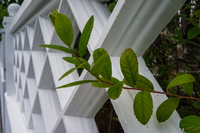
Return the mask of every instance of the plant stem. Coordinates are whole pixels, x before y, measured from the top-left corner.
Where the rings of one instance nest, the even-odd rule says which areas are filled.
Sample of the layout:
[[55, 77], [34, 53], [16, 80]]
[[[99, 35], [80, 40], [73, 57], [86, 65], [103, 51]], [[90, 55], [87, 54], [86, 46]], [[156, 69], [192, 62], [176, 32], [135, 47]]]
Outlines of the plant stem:
[[74, 57], [77, 58], [80, 63], [83, 63], [78, 57], [74, 51], [71, 47], [69, 47], [72, 52]]
[[[191, 97], [178, 95], [177, 94], [173, 94], [166, 92], [152, 91], [148, 91], [151, 93], [164, 94], [169, 96], [173, 96], [181, 98], [189, 99], [196, 100], [200, 100], [200, 98]], [[107, 82], [103, 80], [98, 76], [93, 76], [100, 81], [100, 82], [114, 86], [113, 85], [115, 84]], [[130, 90], [134, 90], [145, 91], [143, 89], [135, 88], [123, 87], [125, 89]], [[83, 63], [78, 57], [71, 47], [69, 47], [72, 52], [74, 56], [75, 57], [81, 62], [79, 63]], [[89, 72], [90, 74], [90, 70], [88, 68], [84, 68]]]
[[[178, 95], [176, 94], [169, 93], [165, 92], [155, 91], [148, 91], [151, 93], [164, 94], [169, 96], [173, 96], [181, 98], [189, 99], [196, 100], [200, 100], [200, 98], [191, 97]], [[131, 90], [135, 90], [144, 91], [144, 90], [136, 88], [123, 87], [124, 89]]]

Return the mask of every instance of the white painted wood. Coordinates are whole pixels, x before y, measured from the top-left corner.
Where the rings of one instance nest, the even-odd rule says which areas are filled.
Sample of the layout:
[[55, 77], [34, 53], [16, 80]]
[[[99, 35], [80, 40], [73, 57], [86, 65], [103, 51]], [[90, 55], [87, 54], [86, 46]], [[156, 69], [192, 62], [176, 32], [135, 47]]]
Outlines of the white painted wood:
[[13, 97], [9, 97], [6, 93], [5, 96], [6, 102], [6, 106], [8, 113], [8, 117], [10, 122], [11, 128], [11, 132], [14, 133], [27, 133], [27, 129], [25, 125], [22, 124], [24, 124], [23, 120], [21, 116], [21, 113], [18, 107], [17, 108], [17, 104]]
[[[98, 132], [94, 119], [95, 115], [108, 98], [107, 94], [105, 89], [94, 88], [89, 84], [55, 90], [55, 87], [78, 80], [94, 79], [87, 71], [83, 71], [80, 77], [76, 71], [71, 74], [60, 81], [57, 81], [63, 73], [75, 66], [62, 60], [63, 57], [71, 55], [47, 48], [37, 47], [41, 44], [56, 44], [65, 46], [57, 35], [48, 17], [49, 12], [52, 12], [55, 8], [60, 12], [67, 15], [71, 19], [74, 31], [73, 47], [79, 32], [82, 32], [85, 24], [91, 15], [95, 15], [94, 28], [92, 32], [88, 47], [91, 56], [88, 62], [93, 65], [92, 54], [95, 49], [100, 47], [105, 48], [112, 57], [113, 69], [113, 76], [123, 79], [119, 66], [119, 57], [125, 48], [130, 47], [138, 54], [140, 73], [148, 78], [153, 82], [155, 89], [161, 91], [161, 89], [146, 66], [141, 56], [155, 39], [159, 33], [183, 4], [185, 0], [166, 0], [162, 1], [158, 0], [119, 0], [112, 14], [107, 7], [102, 4], [103, 0], [25, 0], [15, 18], [5, 18], [6, 25], [5, 32], [5, 38], [6, 56], [4, 57], [6, 61], [6, 74], [5, 78], [0, 78], [0, 85], [6, 88], [6, 95], [2, 97], [6, 98], [2, 105], [4, 112], [5, 133], [15, 132], [38, 133], [94, 133]], [[154, 103], [154, 113], [149, 123], [145, 126], [141, 125], [134, 116], [132, 105], [136, 92], [124, 90], [118, 100], [111, 101], [118, 116], [124, 131], [128, 133], [136, 132], [165, 133], [176, 133], [180, 132], [178, 125], [180, 118], [176, 112], [173, 115], [166, 123], [158, 123], [155, 117], [155, 110], [158, 105], [168, 97], [152, 94]], [[2, 58], [1, 58], [0, 67], [2, 72]], [[16, 113], [11, 109], [11, 105], [13, 106]], [[6, 81], [8, 85], [2, 83]], [[14, 130], [17, 128], [22, 131]]]
[[[161, 123], [158, 122], [156, 118], [156, 110], [159, 105], [165, 100], [168, 98], [164, 95], [152, 94], [154, 108], [153, 109], [153, 114], [150, 120], [147, 125], [143, 125], [138, 121], [134, 115], [133, 108], [133, 102], [135, 95], [140, 91], [137, 91], [123, 90], [121, 96], [116, 100], [112, 100], [112, 103], [118, 116], [121, 123], [125, 132], [131, 132], [133, 131], [137, 133], [139, 132], [158, 133], [181, 133], [181, 131], [179, 128], [179, 124], [180, 118], [176, 111], [170, 118], [170, 119], [165, 122]], [[139, 73], [149, 79], [153, 84], [156, 91], [163, 91], [153, 76], [150, 71], [146, 66], [144, 61], [142, 57], [138, 57], [139, 67]], [[114, 57], [112, 58], [113, 68], [113, 76], [123, 80], [123, 75], [122, 75], [119, 63], [120, 58], [118, 57]]]

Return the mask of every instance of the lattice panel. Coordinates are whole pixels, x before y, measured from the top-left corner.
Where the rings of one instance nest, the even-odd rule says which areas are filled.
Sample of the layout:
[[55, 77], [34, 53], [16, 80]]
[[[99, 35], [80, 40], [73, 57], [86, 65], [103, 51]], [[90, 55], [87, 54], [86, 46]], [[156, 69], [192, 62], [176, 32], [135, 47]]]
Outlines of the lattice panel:
[[[129, 47], [134, 48], [138, 56], [141, 56], [155, 38], [177, 10], [182, 5], [184, 1], [179, 1], [175, 0], [173, 4], [171, 0], [159, 1], [161, 0], [119, 0], [112, 14], [109, 12], [108, 8], [103, 4], [102, 0], [52, 0], [42, 9], [31, 20], [26, 23], [14, 33], [14, 80], [15, 84], [16, 100], [18, 104], [28, 132], [33, 133], [97, 133], [98, 131], [94, 118], [95, 115], [108, 98], [106, 90], [102, 89], [94, 88], [88, 84], [64, 89], [55, 90], [55, 87], [74, 81], [94, 78], [84, 70], [79, 77], [78, 72], [74, 72], [62, 80], [58, 81], [62, 74], [74, 66], [62, 60], [63, 57], [71, 55], [47, 48], [37, 47], [41, 44], [56, 44], [65, 46], [57, 35], [47, 15], [55, 8], [60, 12], [65, 14], [71, 19], [74, 30], [74, 35], [73, 46], [75, 43], [76, 39], [91, 15], [95, 18], [94, 26], [88, 46], [90, 56], [96, 48], [103, 47], [111, 53], [113, 65], [113, 75], [119, 78], [123, 78], [119, 66], [119, 56], [125, 48]], [[143, 126], [138, 122], [134, 116], [132, 109], [132, 103], [135, 93], [130, 91], [123, 91], [122, 96], [117, 100], [112, 102], [125, 132], [139, 131], [143, 132], [153, 128], [150, 132], [155, 133], [159, 133], [161, 128], [156, 129], [157, 126], [162, 128], [165, 132], [180, 132], [179, 128], [169, 123], [180, 119], [177, 113], [173, 114], [173, 118], [163, 125], [158, 123], [155, 119], [151, 120], [149, 125]], [[156, 89], [161, 90], [157, 83], [143, 61], [142, 57], [138, 57], [140, 65], [140, 73], [147, 76], [154, 84]], [[154, 96], [155, 104], [161, 103], [167, 97]], [[162, 15], [169, 15], [163, 19], [161, 25], [158, 20], [162, 18]], [[158, 26], [155, 33], [151, 34], [154, 29], [157, 24]], [[92, 64], [92, 57], [90, 57], [88, 62]], [[167, 131], [165, 130], [171, 128]]]

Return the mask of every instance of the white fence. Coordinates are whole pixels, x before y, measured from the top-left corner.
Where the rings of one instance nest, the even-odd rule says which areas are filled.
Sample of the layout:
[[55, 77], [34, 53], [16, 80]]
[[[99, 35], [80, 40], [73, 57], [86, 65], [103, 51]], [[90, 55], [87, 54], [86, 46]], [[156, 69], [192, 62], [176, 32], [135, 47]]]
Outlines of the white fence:
[[[15, 17], [9, 17], [4, 19], [5, 25], [5, 33], [4, 42], [1, 43], [1, 52], [5, 46], [5, 56], [1, 57], [1, 72], [3, 76], [0, 81], [1, 90], [5, 90], [5, 93], [1, 91], [3, 123], [4, 133], [97, 133], [98, 131], [94, 118], [95, 115], [108, 98], [105, 89], [94, 88], [88, 84], [64, 89], [54, 90], [55, 87], [74, 81], [93, 78], [84, 70], [80, 77], [76, 71], [62, 80], [58, 81], [59, 77], [65, 72], [73, 66], [63, 61], [62, 57], [70, 55], [65, 54], [49, 49], [38, 47], [41, 44], [55, 44], [64, 45], [58, 37], [47, 15], [55, 8], [69, 17], [73, 23], [75, 40], [78, 35], [83, 29], [84, 25], [92, 14], [95, 19], [94, 26], [88, 48], [91, 55], [96, 48], [102, 47], [106, 49], [110, 55], [112, 60], [113, 74], [114, 77], [122, 78], [119, 66], [119, 57], [123, 50], [128, 47], [132, 48], [137, 54], [139, 62], [139, 72], [153, 82], [155, 89], [161, 91], [161, 89], [151, 73], [146, 66], [143, 60], [142, 56], [164, 27], [183, 4], [186, 0], [119, 0], [111, 15], [106, 6], [102, 4], [104, 0], [25, 0]], [[135, 92], [131, 91], [123, 90], [122, 94], [119, 99], [111, 101], [125, 133], [176, 133], [181, 132], [178, 125], [180, 118], [176, 112], [173, 115], [167, 122], [162, 123], [158, 123], [155, 117], [155, 110], [158, 105], [167, 98], [166, 96], [153, 94], [154, 108], [153, 116], [146, 126], [141, 125], [134, 116], [132, 105]], [[89, 58], [89, 62], [92, 63], [92, 58]]]

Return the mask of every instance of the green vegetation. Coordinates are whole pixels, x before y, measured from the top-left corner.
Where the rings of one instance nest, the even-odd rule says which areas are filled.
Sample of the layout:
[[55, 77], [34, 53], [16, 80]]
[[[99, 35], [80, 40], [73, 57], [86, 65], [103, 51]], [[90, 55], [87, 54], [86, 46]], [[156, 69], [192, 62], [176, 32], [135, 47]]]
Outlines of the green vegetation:
[[4, 8], [1, 4], [0, 6], [0, 28], [3, 28], [2, 21], [3, 23], [3, 18], [4, 16], [8, 16], [8, 13], [6, 8]]

